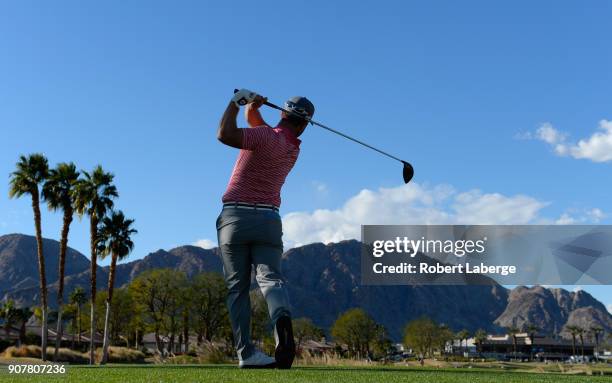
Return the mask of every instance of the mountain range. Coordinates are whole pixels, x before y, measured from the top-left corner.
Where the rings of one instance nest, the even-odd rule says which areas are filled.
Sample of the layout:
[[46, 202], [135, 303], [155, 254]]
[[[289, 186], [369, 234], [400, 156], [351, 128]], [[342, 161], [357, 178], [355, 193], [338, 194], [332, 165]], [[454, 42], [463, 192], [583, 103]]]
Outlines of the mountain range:
[[[612, 317], [603, 304], [584, 291], [570, 292], [560, 288], [528, 287], [505, 288], [492, 280], [487, 285], [455, 286], [407, 285], [403, 286], [368, 286], [360, 284], [360, 254], [362, 243], [353, 240], [328, 244], [316, 243], [290, 249], [283, 254], [282, 264], [295, 317], [309, 317], [320, 327], [328, 329], [342, 312], [354, 307], [364, 308], [376, 321], [386, 326], [392, 338], [400, 340], [403, 328], [408, 321], [423, 316], [427, 316], [456, 330], [467, 329], [472, 332], [480, 328], [495, 333], [502, 333], [504, 327], [515, 326], [519, 328], [528, 323], [536, 325], [542, 333], [567, 335], [565, 328], [569, 325], [578, 325], [587, 329], [593, 326], [601, 327], [607, 332], [612, 332]], [[19, 305], [37, 305], [39, 300], [39, 288], [35, 237], [11, 233], [0, 237], [0, 301], [12, 299]], [[137, 260], [121, 264], [117, 266], [116, 286], [123, 286], [145, 271], [158, 268], [170, 268], [184, 272], [189, 276], [205, 271], [222, 272], [222, 266], [218, 249], [204, 249], [193, 246], [183, 246], [168, 250], [159, 250]], [[89, 273], [90, 263], [87, 257], [72, 248], [67, 253], [65, 285], [68, 293], [79, 285], [89, 292]], [[45, 238], [44, 245], [50, 305], [55, 305], [57, 292], [59, 242]], [[98, 289], [106, 289], [108, 267], [98, 266]]]

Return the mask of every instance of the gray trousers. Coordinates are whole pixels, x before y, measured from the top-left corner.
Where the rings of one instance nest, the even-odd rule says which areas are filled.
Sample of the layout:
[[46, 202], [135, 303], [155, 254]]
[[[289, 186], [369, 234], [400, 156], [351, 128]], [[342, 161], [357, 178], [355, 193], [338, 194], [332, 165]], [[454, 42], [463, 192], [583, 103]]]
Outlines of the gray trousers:
[[239, 359], [243, 360], [251, 356], [254, 351], [254, 347], [251, 342], [251, 305], [250, 298], [251, 270], [254, 265], [256, 272], [256, 280], [266, 300], [270, 317], [273, 323], [282, 316], [290, 316], [289, 302], [284, 281], [281, 274], [280, 265], [283, 248], [282, 239], [282, 223], [278, 213], [270, 210], [258, 210], [231, 208], [224, 208], [218, 218], [216, 223], [219, 247], [221, 251], [224, 275], [228, 289], [227, 303], [236, 347]]

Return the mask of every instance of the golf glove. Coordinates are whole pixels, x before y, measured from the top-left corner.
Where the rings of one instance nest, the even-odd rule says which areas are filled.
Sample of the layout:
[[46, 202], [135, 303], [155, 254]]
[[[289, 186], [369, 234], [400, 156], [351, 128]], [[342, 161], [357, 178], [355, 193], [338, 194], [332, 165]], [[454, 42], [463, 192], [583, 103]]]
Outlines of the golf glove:
[[233, 96], [231, 101], [238, 107], [243, 106], [253, 101], [257, 95], [258, 94], [254, 92], [247, 89], [240, 89]]

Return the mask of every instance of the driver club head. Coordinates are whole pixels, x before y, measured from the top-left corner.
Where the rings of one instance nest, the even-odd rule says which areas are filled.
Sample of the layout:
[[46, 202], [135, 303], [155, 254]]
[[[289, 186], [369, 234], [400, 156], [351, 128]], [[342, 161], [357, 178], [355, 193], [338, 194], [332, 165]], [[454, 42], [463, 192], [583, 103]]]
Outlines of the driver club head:
[[405, 161], [402, 161], [403, 165], [403, 179], [406, 184], [410, 182], [414, 175], [414, 170], [411, 164]]

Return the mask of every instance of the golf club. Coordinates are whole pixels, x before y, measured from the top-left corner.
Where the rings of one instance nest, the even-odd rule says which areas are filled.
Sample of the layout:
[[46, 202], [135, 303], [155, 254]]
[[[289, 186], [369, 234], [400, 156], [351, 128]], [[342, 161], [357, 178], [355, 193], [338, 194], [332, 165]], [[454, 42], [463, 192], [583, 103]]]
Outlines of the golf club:
[[[310, 123], [320, 127], [343, 137], [375, 151], [394, 160], [398, 161], [403, 164], [403, 179], [406, 184], [413, 178], [414, 174], [414, 169], [410, 163], [379, 149], [359, 140], [349, 136], [341, 132], [324, 125], [309, 118], [285, 109], [274, 104], [266, 101], [264, 104], [269, 107], [285, 112], [285, 113], [294, 114], [306, 119]], [[234, 93], [238, 92], [238, 89], [234, 89]]]

